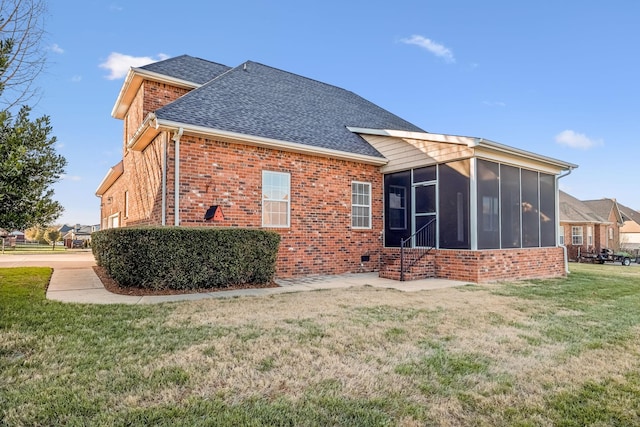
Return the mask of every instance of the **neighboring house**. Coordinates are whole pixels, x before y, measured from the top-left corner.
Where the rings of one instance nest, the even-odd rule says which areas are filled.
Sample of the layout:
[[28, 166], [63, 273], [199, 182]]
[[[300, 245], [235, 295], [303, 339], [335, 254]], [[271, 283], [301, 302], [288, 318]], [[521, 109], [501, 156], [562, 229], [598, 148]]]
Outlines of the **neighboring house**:
[[82, 225], [78, 224], [72, 225], [65, 224], [59, 228], [65, 247], [70, 248], [81, 246], [84, 247], [90, 245], [91, 239], [91, 234], [95, 231], [99, 230], [99, 225]]
[[604, 199], [592, 200], [587, 200], [583, 202], [592, 209], [597, 214], [610, 224], [606, 228], [605, 234], [601, 242], [603, 247], [617, 251], [621, 250], [620, 243], [620, 229], [623, 225], [623, 218], [616, 200], [615, 199], [603, 198]]
[[640, 254], [640, 212], [637, 211], [618, 203], [618, 207], [623, 219], [623, 225], [620, 229], [620, 245], [621, 249], [636, 255]]
[[560, 190], [559, 194], [560, 206], [560, 243], [566, 245], [569, 259], [577, 261], [580, 254], [593, 254], [600, 253], [604, 247], [618, 252], [621, 248], [620, 239], [620, 232], [623, 221], [623, 217], [615, 199], [605, 199], [581, 201]]
[[276, 274], [281, 277], [380, 270], [380, 276], [399, 278], [397, 260], [401, 240], [419, 233], [411, 240], [416, 256], [406, 278], [441, 277], [478, 282], [505, 279], [558, 276], [565, 274], [563, 251], [557, 244], [556, 200], [559, 176], [576, 165], [478, 138], [429, 133], [349, 91], [251, 61], [233, 68], [185, 55], [129, 70], [111, 115], [124, 121], [123, 160], [109, 170], [95, 193], [101, 198], [102, 228], [142, 225], [245, 227], [270, 229], [282, 235]]
[[577, 261], [580, 255], [584, 253], [599, 253], [601, 249], [606, 247], [607, 237], [607, 230], [613, 224], [595, 212], [589, 205], [562, 191], [559, 192], [560, 232], [559, 230], [560, 243], [566, 246], [569, 260]]

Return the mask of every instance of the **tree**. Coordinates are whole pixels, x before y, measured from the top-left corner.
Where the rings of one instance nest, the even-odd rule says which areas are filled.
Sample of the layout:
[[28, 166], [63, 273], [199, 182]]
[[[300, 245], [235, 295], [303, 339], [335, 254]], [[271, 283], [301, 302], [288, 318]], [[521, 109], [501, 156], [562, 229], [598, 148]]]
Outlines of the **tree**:
[[52, 130], [49, 117], [44, 116], [33, 121], [29, 118], [30, 108], [24, 105], [15, 118], [7, 111], [0, 112], [0, 228], [11, 229], [23, 229], [36, 225], [47, 225], [52, 223], [64, 210], [61, 204], [52, 198], [54, 193], [50, 186], [60, 179], [66, 165], [66, 159], [55, 152], [56, 138], [49, 136]]
[[24, 229], [32, 226], [49, 224], [61, 214], [63, 207], [53, 199], [53, 190], [49, 187], [58, 180], [64, 172], [66, 160], [55, 152], [54, 145], [57, 138], [49, 136], [52, 130], [48, 115], [32, 121], [29, 117], [31, 109], [26, 105], [21, 107], [14, 120], [11, 109], [27, 100], [34, 94], [33, 83], [45, 64], [44, 51], [41, 46], [44, 30], [43, 19], [46, 9], [44, 0], [0, 0], [0, 95], [0, 102], [6, 106], [0, 113], [0, 227], [8, 229]]
[[52, 245], [52, 250], [55, 250], [55, 244], [62, 239], [62, 235], [60, 231], [59, 231], [57, 227], [48, 227], [44, 232], [43, 237], [46, 242]]
[[0, 0], [0, 91], [3, 95], [0, 102], [8, 109], [25, 103], [38, 93], [34, 83], [36, 78], [45, 67], [45, 50], [41, 48], [44, 32], [44, 21], [46, 6], [44, 0]]

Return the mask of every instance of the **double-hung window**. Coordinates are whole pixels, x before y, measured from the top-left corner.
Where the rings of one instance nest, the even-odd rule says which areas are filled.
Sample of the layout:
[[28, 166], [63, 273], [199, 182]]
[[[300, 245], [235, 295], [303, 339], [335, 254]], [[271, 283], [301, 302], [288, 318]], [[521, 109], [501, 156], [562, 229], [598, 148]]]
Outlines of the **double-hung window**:
[[352, 199], [352, 214], [351, 216], [352, 228], [357, 229], [371, 229], [371, 183], [357, 182], [353, 181], [351, 185]]
[[262, 226], [267, 227], [290, 227], [290, 174], [281, 172], [263, 171], [262, 174]]
[[583, 244], [583, 227], [579, 226], [572, 226], [572, 245], [579, 246]]

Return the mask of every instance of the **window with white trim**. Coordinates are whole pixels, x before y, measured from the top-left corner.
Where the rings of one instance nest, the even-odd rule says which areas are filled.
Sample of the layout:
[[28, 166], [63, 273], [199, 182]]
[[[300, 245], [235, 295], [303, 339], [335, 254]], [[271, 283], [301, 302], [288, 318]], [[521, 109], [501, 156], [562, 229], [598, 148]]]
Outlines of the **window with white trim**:
[[120, 226], [119, 223], [119, 212], [108, 217], [108, 227], [106, 228], [117, 228]]
[[559, 238], [559, 245], [563, 246], [565, 243], [564, 226], [559, 226], [558, 234]]
[[290, 174], [281, 172], [263, 171], [262, 174], [262, 227], [290, 227]]
[[129, 215], [129, 191], [125, 191], [124, 194], [124, 216], [126, 219]]
[[579, 226], [572, 226], [572, 245], [574, 245], [579, 246], [583, 244], [583, 227]]
[[587, 229], [587, 245], [592, 246], [593, 244], [593, 228], [590, 226], [588, 226]]
[[371, 229], [371, 184], [364, 182], [357, 182], [355, 181], [351, 183], [352, 195], [352, 214], [351, 216], [352, 228], [359, 229]]

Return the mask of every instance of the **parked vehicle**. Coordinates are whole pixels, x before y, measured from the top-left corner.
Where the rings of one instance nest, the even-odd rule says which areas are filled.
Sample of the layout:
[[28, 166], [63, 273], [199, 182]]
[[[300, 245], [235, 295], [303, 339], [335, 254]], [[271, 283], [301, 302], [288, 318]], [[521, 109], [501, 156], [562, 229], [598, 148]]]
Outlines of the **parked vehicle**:
[[631, 263], [631, 256], [629, 253], [623, 252], [614, 253], [614, 251], [608, 248], [604, 248], [598, 253], [580, 253], [578, 260], [580, 262], [589, 262], [603, 264], [606, 262], [619, 262], [625, 266], [629, 266]]

